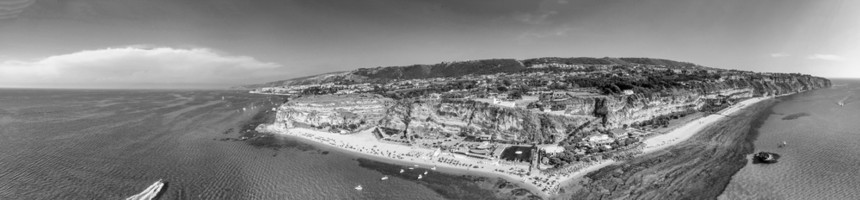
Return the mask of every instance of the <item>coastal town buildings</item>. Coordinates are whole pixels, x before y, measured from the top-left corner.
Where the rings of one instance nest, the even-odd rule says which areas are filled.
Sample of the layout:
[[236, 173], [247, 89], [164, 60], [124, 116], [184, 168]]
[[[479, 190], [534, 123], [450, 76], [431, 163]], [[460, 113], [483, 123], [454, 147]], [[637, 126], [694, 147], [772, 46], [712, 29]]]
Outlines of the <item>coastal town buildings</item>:
[[[718, 113], [741, 100], [781, 92], [754, 88], [763, 85], [769, 88], [796, 82], [795, 74], [758, 74], [750, 72], [711, 69], [686, 63], [662, 61], [656, 63], [675, 63], [671, 66], [637, 63], [643, 59], [586, 59], [547, 58], [527, 60], [485, 61], [490, 64], [471, 66], [475, 62], [447, 63], [442, 65], [363, 69], [319, 78], [311, 78], [285, 84], [258, 87], [251, 92], [257, 93], [287, 95], [290, 109], [296, 126], [347, 135], [371, 128], [372, 135], [379, 142], [435, 152], [422, 157], [453, 159], [444, 162], [469, 159], [482, 162], [525, 167], [520, 174], [543, 173], [535, 170], [563, 169], [585, 163], [608, 159], [624, 159], [646, 147], [643, 141], [669, 129], [669, 121], [697, 112]], [[449, 67], [457, 64], [463, 71], [434, 71], [433, 67]], [[315, 103], [320, 98], [332, 98], [325, 104]], [[612, 63], [620, 60], [631, 63]]]

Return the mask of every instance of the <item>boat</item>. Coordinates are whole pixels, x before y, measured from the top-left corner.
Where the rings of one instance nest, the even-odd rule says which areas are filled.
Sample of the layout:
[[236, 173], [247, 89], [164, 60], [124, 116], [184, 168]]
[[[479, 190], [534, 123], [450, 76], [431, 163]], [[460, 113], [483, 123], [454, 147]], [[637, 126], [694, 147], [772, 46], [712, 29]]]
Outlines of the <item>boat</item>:
[[160, 179], [154, 183], [141, 192], [125, 199], [128, 200], [148, 200], [157, 199], [160, 195], [162, 193], [162, 189], [165, 185], [165, 182], [161, 179]]
[[401, 168], [400, 173], [402, 173], [406, 170], [402, 169]]
[[778, 154], [769, 152], [759, 152], [754, 155], [753, 160], [754, 158], [753, 163], [764, 163], [768, 164], [772, 163], [776, 163], [777, 161], [780, 157]]
[[413, 167], [409, 167], [408, 169], [413, 170], [414, 168]]
[[359, 185], [355, 187], [355, 191], [356, 190], [360, 191], [363, 190], [362, 186], [360, 185]]
[[420, 174], [417, 179], [419, 179], [419, 180], [423, 178], [422, 174], [421, 176]]
[[430, 169], [432, 170], [436, 170], [436, 167], [435, 166]]
[[424, 175], [427, 175], [428, 172], [426, 171], [425, 170]]
[[387, 176], [385, 176], [380, 179], [382, 180], [387, 180], [390, 178]]
[[781, 148], [787, 145], [786, 141], [783, 141], [782, 143], [777, 146], [780, 148]]

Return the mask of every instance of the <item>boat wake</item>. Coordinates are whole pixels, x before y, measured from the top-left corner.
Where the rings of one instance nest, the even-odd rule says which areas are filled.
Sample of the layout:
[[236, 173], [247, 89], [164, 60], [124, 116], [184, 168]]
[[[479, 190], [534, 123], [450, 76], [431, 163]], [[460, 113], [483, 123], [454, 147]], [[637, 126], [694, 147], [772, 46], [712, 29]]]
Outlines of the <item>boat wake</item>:
[[159, 199], [162, 195], [165, 190], [164, 189], [167, 185], [167, 183], [160, 179], [148, 187], [143, 191], [142, 192], [132, 196], [131, 196], [125, 199], [128, 200], [148, 200]]
[[852, 95], [848, 95], [842, 99], [836, 103], [838, 104], [836, 105], [843, 106], [844, 106], [849, 103], [849, 100], [854, 96]]

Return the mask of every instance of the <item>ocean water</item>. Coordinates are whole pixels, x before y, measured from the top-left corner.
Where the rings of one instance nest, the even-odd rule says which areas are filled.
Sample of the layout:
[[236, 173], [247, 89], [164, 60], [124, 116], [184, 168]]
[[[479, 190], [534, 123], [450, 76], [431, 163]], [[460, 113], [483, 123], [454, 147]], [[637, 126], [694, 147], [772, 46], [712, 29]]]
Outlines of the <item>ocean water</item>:
[[[776, 164], [753, 164], [749, 163], [736, 174], [719, 199], [860, 199], [860, 80], [833, 80], [834, 88], [822, 89], [783, 98], [773, 108], [771, 114], [758, 130], [760, 134], [755, 143], [756, 152], [763, 151], [778, 153], [782, 156]], [[788, 144], [781, 149], [777, 146], [784, 141]], [[846, 104], [842, 107], [836, 103], [844, 100]]]
[[[163, 199], [444, 199], [441, 195], [415, 181], [393, 178], [387, 181], [378, 180], [382, 175], [379, 171], [359, 166], [355, 156], [287, 138], [278, 138], [279, 149], [256, 147], [240, 141], [222, 141], [223, 138], [237, 138], [237, 126], [260, 110], [269, 109], [278, 102], [264, 96], [235, 91], [131, 91], [109, 90], [12, 90], [0, 90], [0, 199], [120, 199], [138, 193], [159, 178], [169, 182]], [[359, 192], [352, 188], [361, 183], [365, 189]]]
[[[271, 108], [279, 102], [264, 96], [232, 91], [130, 91], [108, 90], [12, 90], [0, 90], [0, 199], [119, 199], [138, 193], [156, 180], [163, 179], [169, 182], [163, 199], [443, 199], [479, 193], [474, 189], [446, 193], [439, 188], [468, 186], [468, 181], [450, 175], [437, 182], [422, 182], [393, 177], [387, 181], [378, 180], [385, 173], [398, 170], [396, 165], [367, 164], [361, 166], [355, 155], [340, 152], [325, 146], [309, 144], [294, 138], [277, 138], [278, 148], [264, 148], [237, 141], [221, 141], [222, 138], [237, 138], [238, 125], [249, 119], [258, 111]], [[779, 163], [768, 165], [749, 164], [735, 175], [720, 199], [860, 199], [860, 80], [836, 80], [834, 88], [818, 90], [785, 98], [773, 108], [773, 112], [759, 129], [756, 151], [776, 152], [782, 155]], [[365, 187], [361, 192], [352, 189], [359, 183]], [[776, 148], [783, 140], [789, 144], [784, 148]], [[844, 99], [846, 106], [835, 105]]]

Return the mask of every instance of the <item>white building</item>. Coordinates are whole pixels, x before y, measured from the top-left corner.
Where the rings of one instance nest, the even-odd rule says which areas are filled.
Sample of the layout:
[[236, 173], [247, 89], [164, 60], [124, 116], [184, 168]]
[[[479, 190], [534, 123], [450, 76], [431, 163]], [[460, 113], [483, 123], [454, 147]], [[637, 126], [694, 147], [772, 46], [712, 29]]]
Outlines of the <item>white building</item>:
[[564, 147], [558, 146], [545, 146], [547, 147], [542, 147], [542, 150], [547, 153], [550, 154], [555, 154], [564, 152]]
[[609, 136], [605, 134], [598, 134], [600, 135], [595, 135], [587, 137], [586, 140], [588, 142], [596, 144], [608, 144], [614, 142], [615, 140]]
[[626, 89], [628, 90], [624, 90], [622, 91], [624, 95], [633, 95], [634, 93], [634, 91], [632, 90]]

